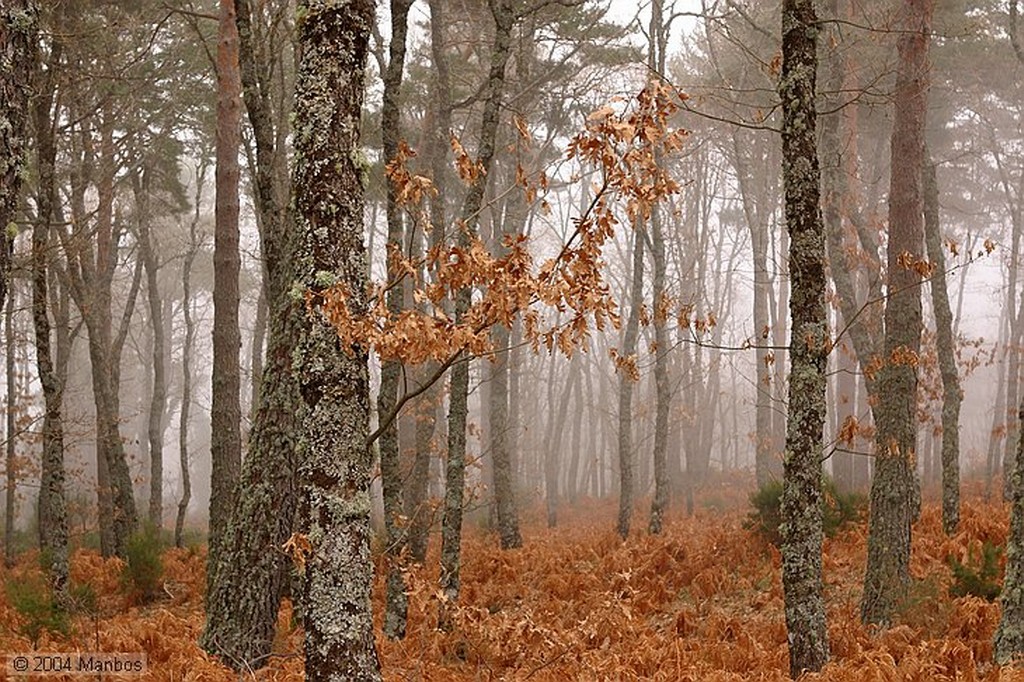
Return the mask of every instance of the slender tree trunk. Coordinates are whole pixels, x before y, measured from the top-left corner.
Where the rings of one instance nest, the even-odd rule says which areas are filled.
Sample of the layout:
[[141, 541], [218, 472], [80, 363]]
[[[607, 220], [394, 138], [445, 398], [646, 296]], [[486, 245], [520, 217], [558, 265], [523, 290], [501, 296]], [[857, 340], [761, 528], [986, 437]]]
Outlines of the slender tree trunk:
[[655, 491], [650, 514], [649, 531], [656, 534], [661, 532], [664, 518], [669, 503], [670, 481], [667, 459], [667, 448], [669, 433], [669, 414], [671, 406], [671, 393], [668, 373], [669, 341], [666, 323], [665, 280], [666, 273], [665, 248], [660, 215], [655, 208], [651, 215], [652, 237], [652, 255], [654, 274], [654, 303], [655, 361], [654, 374], [656, 394], [656, 411], [653, 456]]
[[[51, 223], [56, 202], [55, 168], [56, 150], [54, 135], [54, 84], [49, 75], [59, 61], [62, 50], [60, 41], [56, 41], [51, 49], [45, 85], [34, 104], [37, 166], [39, 192], [36, 197], [37, 214], [32, 237], [32, 276], [33, 288], [32, 305], [37, 371], [43, 391], [44, 405], [42, 470], [38, 509], [40, 550], [55, 602], [62, 606], [67, 603], [69, 574], [67, 512], [65, 486], [63, 407], [64, 373], [55, 368], [51, 343], [51, 326], [48, 311], [49, 292], [48, 285], [51, 238]], [[58, 350], [58, 365], [63, 359], [65, 371], [69, 347], [62, 358]]]
[[887, 626], [909, 583], [911, 525], [914, 514], [914, 466], [916, 451], [917, 362], [922, 327], [921, 274], [913, 267], [922, 261], [923, 215], [921, 181], [924, 158], [924, 131], [929, 77], [928, 48], [934, 0], [904, 0], [902, 33], [897, 44], [900, 58], [895, 95], [895, 118], [891, 147], [892, 164], [889, 206], [888, 297], [885, 313], [885, 363], [879, 373], [878, 404], [874, 411], [876, 423], [875, 451], [876, 469], [871, 491], [867, 569], [861, 609], [864, 622]]
[[939, 197], [935, 164], [926, 161], [923, 179], [923, 194], [925, 237], [929, 261], [934, 269], [931, 281], [932, 303], [936, 322], [938, 355], [943, 387], [941, 462], [942, 468], [943, 528], [948, 535], [955, 533], [959, 522], [960, 485], [959, 464], [959, 417], [962, 397], [956, 363], [952, 323], [952, 317], [946, 285], [945, 258], [941, 241], [939, 222]]
[[163, 444], [165, 416], [167, 401], [164, 325], [158, 279], [159, 264], [157, 255], [159, 248], [149, 224], [149, 185], [147, 169], [133, 175], [133, 186], [138, 216], [137, 233], [141, 258], [145, 272], [147, 287], [147, 298], [152, 335], [152, 391], [149, 409], [147, 434], [150, 459], [150, 484], [148, 512], [148, 522], [155, 528], [161, 528], [163, 520]]
[[[999, 468], [999, 446], [1001, 439], [1005, 437], [1004, 427], [1006, 411], [1006, 373], [997, 363], [996, 370], [998, 375], [995, 400], [987, 448], [985, 478], [986, 484], [985, 493], [986, 501], [991, 498], [992, 485]], [[999, 338], [1004, 338], [1008, 325], [1008, 314], [1004, 305], [1001, 317]], [[997, 338], [996, 345], [996, 352], [998, 352], [1000, 343]]]
[[[617, 531], [624, 540], [629, 535], [633, 505], [635, 468], [634, 463], [632, 398], [635, 381], [624, 369], [620, 369], [618, 392], [618, 446], [620, 493]], [[636, 354], [639, 331], [639, 310], [642, 304], [643, 264], [643, 224], [638, 222], [634, 226], [629, 312], [626, 326], [624, 330], [622, 356], [628, 358]]]
[[8, 568], [13, 567], [16, 561], [15, 529], [17, 482], [21, 477], [16, 460], [16, 424], [18, 399], [15, 378], [15, 366], [16, 340], [14, 330], [14, 290], [12, 289], [6, 298], [4, 307], [6, 395], [5, 462], [5, 476], [6, 480], [5, 503], [4, 563]]
[[[406, 542], [398, 425], [395, 418], [379, 437], [380, 462], [387, 541], [387, 589], [384, 628], [385, 635], [392, 639], [405, 638], [408, 603], [404, 578], [402, 557]], [[389, 164], [398, 156], [401, 120], [399, 104], [405, 63], [407, 22], [411, 0], [391, 0], [391, 36], [389, 60], [384, 77], [384, 89], [381, 121], [384, 161]], [[401, 208], [398, 203], [399, 188], [390, 179], [387, 184], [386, 208], [388, 231], [386, 258], [389, 283], [386, 306], [393, 316], [399, 315], [403, 307], [404, 291], [403, 273], [394, 260], [403, 250], [404, 232]], [[383, 418], [395, 409], [402, 366], [398, 360], [386, 360], [382, 362], [380, 386], [377, 403], [377, 413]]]
[[179, 417], [179, 457], [182, 480], [182, 497], [178, 502], [174, 533], [174, 543], [176, 547], [182, 547], [184, 525], [191, 495], [190, 457], [189, 452], [189, 427], [191, 407], [192, 377], [191, 364], [195, 338], [195, 325], [192, 314], [191, 273], [200, 245], [198, 226], [200, 214], [200, 203], [206, 175], [207, 165], [201, 162], [197, 174], [194, 212], [189, 231], [189, 245], [182, 268], [182, 305], [185, 327], [185, 336], [182, 349], [182, 396]]
[[793, 334], [790, 344], [791, 371], [782, 504], [783, 532], [782, 554], [786, 620], [790, 655], [790, 675], [794, 680], [806, 671], [818, 672], [828, 660], [829, 654], [822, 577], [822, 461], [827, 359], [831, 344], [826, 304], [825, 229], [820, 208], [820, 175], [815, 138], [816, 120], [817, 18], [812, 0], [784, 0], [782, 24], [783, 61], [779, 89], [783, 105], [783, 170], [786, 223], [790, 238], [790, 269], [792, 280], [790, 307]]
[[[241, 447], [239, 290], [239, 165], [241, 86], [234, 0], [220, 0], [217, 61], [217, 121], [215, 178], [216, 194], [214, 248], [214, 308], [211, 421], [211, 492], [208, 564], [215, 567], [220, 560], [222, 542], [233, 506], [241, 468]], [[207, 592], [211, 591], [217, 571], [208, 571]]]
[[305, 406], [300, 447], [301, 529], [309, 548], [302, 572], [306, 679], [312, 682], [382, 679], [374, 643], [370, 593], [373, 571], [370, 559], [369, 490], [371, 456], [367, 441], [370, 411], [368, 364], [365, 350], [342, 347], [332, 324], [322, 312], [325, 272], [347, 289], [348, 305], [360, 313], [365, 309], [366, 272], [363, 242], [363, 193], [361, 171], [353, 160], [358, 148], [366, 59], [375, 6], [368, 0], [337, 0], [297, 6], [303, 17], [299, 30], [301, 57], [295, 91], [295, 157], [294, 192], [298, 214], [297, 228], [302, 240], [296, 259], [296, 278], [310, 294], [310, 309], [296, 340], [297, 373]]
[[545, 494], [548, 528], [554, 528], [557, 523], [558, 491], [558, 465], [561, 458], [563, 438], [571, 395], [579, 370], [580, 359], [577, 354], [570, 361], [569, 374], [566, 380], [556, 412], [554, 409], [554, 396], [556, 357], [551, 357], [551, 372], [549, 376], [549, 405], [550, 413], [545, 444], [544, 472], [545, 476]]

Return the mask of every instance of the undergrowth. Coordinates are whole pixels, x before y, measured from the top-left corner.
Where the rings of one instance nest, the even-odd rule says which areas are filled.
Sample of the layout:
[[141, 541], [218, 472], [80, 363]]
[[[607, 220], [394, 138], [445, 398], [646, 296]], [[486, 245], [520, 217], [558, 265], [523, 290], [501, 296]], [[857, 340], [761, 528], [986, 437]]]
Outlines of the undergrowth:
[[[407, 637], [399, 642], [376, 638], [386, 681], [456, 682], [474, 680], [650, 680], [715, 682], [749, 680], [780, 682], [789, 678], [779, 554], [751, 541], [741, 511], [699, 511], [695, 517], [670, 516], [662, 536], [636, 532], [623, 542], [612, 530], [616, 509], [612, 502], [583, 501], [580, 510], [565, 510], [556, 529], [546, 529], [542, 514], [523, 526], [525, 545], [520, 549], [502, 552], [491, 534], [469, 530], [465, 537], [461, 596], [451, 633], [438, 632], [437, 548], [434, 542], [425, 565], [409, 569], [410, 603]], [[879, 633], [859, 623], [859, 602], [866, 552], [866, 530], [863, 523], [847, 524], [847, 530], [825, 543], [824, 572], [832, 660], [821, 674], [804, 676], [803, 681], [920, 680], [930, 682], [1024, 680], [1024, 673], [991, 665], [991, 638], [999, 617], [999, 605], [974, 596], [952, 597], [949, 590], [955, 581], [947, 556], [972, 566], [972, 549], [1005, 541], [1007, 521], [1005, 508], [968, 498], [963, 507], [961, 530], [952, 538], [943, 535], [938, 505], [926, 504], [915, 530], [911, 569], [916, 582], [892, 629]], [[120, 581], [122, 562], [79, 550], [72, 558], [72, 583], [92, 585], [97, 618], [75, 613], [66, 640], [40, 635], [41, 650], [146, 651], [151, 680], [166, 681], [185, 679], [234, 680], [238, 677], [195, 644], [203, 627], [202, 597], [205, 581], [203, 552], [172, 549], [163, 552], [163, 587], [171, 596], [155, 607], [126, 607]], [[257, 675], [261, 681], [302, 680], [302, 632], [291, 623], [292, 606], [286, 601], [280, 614], [272, 659]], [[0, 651], [25, 651], [31, 646], [28, 636], [8, 625], [22, 622], [8, 597], [0, 601]], [[377, 579], [373, 598], [379, 634], [384, 585]]]

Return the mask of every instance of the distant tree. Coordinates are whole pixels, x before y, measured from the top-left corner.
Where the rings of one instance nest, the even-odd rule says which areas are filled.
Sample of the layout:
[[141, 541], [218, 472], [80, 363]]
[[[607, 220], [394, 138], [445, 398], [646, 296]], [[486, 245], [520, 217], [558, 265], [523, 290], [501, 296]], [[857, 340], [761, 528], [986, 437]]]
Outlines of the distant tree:
[[940, 230], [939, 195], [936, 166], [930, 159], [926, 159], [922, 181], [924, 217], [924, 232], [927, 255], [932, 271], [930, 279], [932, 304], [936, 327], [936, 343], [943, 390], [941, 419], [942, 435], [941, 451], [943, 528], [948, 535], [954, 534], [959, 523], [960, 489], [959, 463], [960, 447], [960, 409], [962, 397], [956, 358], [955, 340], [953, 334], [953, 316], [950, 305], [946, 279], [946, 262]]
[[182, 481], [182, 495], [178, 503], [174, 531], [174, 543], [176, 547], [182, 547], [184, 524], [192, 493], [191, 486], [189, 442], [189, 427], [191, 414], [192, 386], [192, 362], [196, 332], [192, 309], [194, 304], [192, 293], [192, 272], [195, 260], [201, 245], [201, 238], [198, 232], [202, 194], [205, 184], [208, 163], [201, 161], [197, 169], [196, 186], [194, 198], [194, 211], [189, 228], [189, 240], [182, 268], [182, 306], [185, 328], [185, 334], [182, 344], [182, 396], [179, 411], [179, 458]]

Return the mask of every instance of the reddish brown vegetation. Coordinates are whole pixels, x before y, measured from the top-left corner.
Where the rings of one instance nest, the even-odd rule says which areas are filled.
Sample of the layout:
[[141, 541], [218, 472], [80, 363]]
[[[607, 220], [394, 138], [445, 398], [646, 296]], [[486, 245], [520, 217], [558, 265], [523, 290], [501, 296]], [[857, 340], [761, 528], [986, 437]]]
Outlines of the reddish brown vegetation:
[[[623, 544], [613, 531], [614, 508], [608, 503], [583, 503], [557, 529], [547, 530], [540, 519], [524, 524], [524, 548], [501, 552], [495, 540], [476, 529], [467, 532], [461, 607], [452, 633], [436, 632], [436, 570], [416, 570], [409, 576], [412, 589], [408, 635], [404, 641], [378, 640], [386, 678], [393, 680], [528, 680], [785, 680], [788, 667], [778, 553], [742, 527], [745, 511], [736, 481], [705, 491], [704, 505], [694, 518], [672, 520], [661, 537], [635, 534]], [[986, 540], [1001, 544], [1006, 540], [1006, 510], [969, 494], [959, 534], [950, 539], [942, 534], [940, 509], [928, 503], [916, 528], [912, 564], [915, 586], [894, 628], [876, 636], [858, 623], [858, 607], [865, 560], [866, 529], [862, 524], [826, 541], [824, 566], [833, 663], [805, 680], [1024, 680], [1024, 673], [991, 665], [991, 638], [998, 619], [998, 606], [973, 597], [953, 599], [947, 595], [952, 577], [945, 558], [953, 554], [963, 561]], [[194, 644], [202, 628], [203, 553], [171, 549], [165, 556], [165, 599], [146, 608], [127, 604], [119, 583], [120, 564], [82, 551], [73, 557], [72, 582], [91, 584], [98, 597], [99, 618], [76, 616], [70, 639], [43, 636], [42, 650], [146, 651], [152, 680], [233, 680], [238, 678]], [[262, 680], [302, 679], [301, 634], [291, 626], [289, 605], [281, 611], [278, 657], [255, 678]], [[0, 652], [28, 651], [31, 644], [12, 630], [19, 617], [4, 599], [0, 604]], [[28, 557], [3, 579], [34, 569], [35, 557]]]

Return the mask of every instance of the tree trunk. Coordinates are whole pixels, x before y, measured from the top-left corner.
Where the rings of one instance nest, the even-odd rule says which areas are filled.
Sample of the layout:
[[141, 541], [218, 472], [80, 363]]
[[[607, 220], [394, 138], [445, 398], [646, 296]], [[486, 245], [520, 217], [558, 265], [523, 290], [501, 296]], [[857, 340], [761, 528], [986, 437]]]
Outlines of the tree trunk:
[[309, 309], [296, 339], [296, 371], [304, 404], [303, 430], [300, 441], [301, 529], [309, 549], [302, 564], [306, 680], [381, 680], [374, 640], [370, 596], [373, 568], [370, 558], [369, 491], [371, 453], [367, 444], [370, 410], [368, 365], [365, 349], [343, 347], [332, 324], [323, 312], [326, 276], [346, 289], [348, 305], [358, 313], [365, 312], [367, 276], [363, 241], [363, 170], [356, 165], [369, 36], [374, 20], [374, 3], [367, 0], [338, 0], [311, 5], [298, 3], [301, 58], [295, 90], [295, 157], [294, 194], [298, 213], [297, 230], [302, 240], [296, 259], [296, 278], [310, 298]]
[[248, 0], [235, 0], [239, 40], [239, 60], [245, 102], [256, 145], [256, 209], [260, 217], [264, 281], [270, 317], [266, 363], [262, 377], [259, 402], [234, 503], [218, 562], [208, 562], [208, 591], [206, 603], [207, 622], [199, 644], [238, 671], [265, 665], [272, 646], [282, 593], [290, 578], [285, 554], [267, 548], [280, 548], [292, 534], [298, 504], [296, 446], [299, 426], [298, 414], [301, 401], [293, 365], [293, 350], [305, 313], [302, 301], [293, 299], [295, 233], [278, 175], [284, 152], [276, 143], [269, 84], [264, 79], [271, 69], [256, 50], [252, 8]]
[[[214, 566], [220, 561], [222, 542], [233, 506], [241, 468], [241, 447], [239, 289], [240, 256], [239, 251], [239, 165], [241, 86], [239, 66], [238, 30], [235, 24], [235, 0], [220, 0], [217, 60], [217, 119], [215, 185], [216, 189], [214, 247], [214, 302], [211, 424], [211, 487], [209, 518], [208, 564]], [[208, 571], [207, 591], [211, 593], [216, 571]]]
[[5, 423], [5, 504], [4, 565], [10, 569], [16, 562], [15, 540], [14, 536], [15, 530], [17, 483], [21, 477], [16, 462], [16, 409], [19, 401], [15, 379], [15, 354], [17, 349], [14, 328], [14, 292], [12, 288], [6, 299], [4, 308], [6, 396]]
[[895, 95], [895, 117], [891, 146], [892, 167], [889, 205], [888, 298], [885, 313], [885, 363], [879, 372], [875, 446], [876, 469], [871, 491], [867, 568], [861, 614], [864, 622], [887, 626], [909, 583], [911, 525], [914, 514], [914, 468], [916, 445], [917, 364], [922, 326], [921, 275], [914, 267], [922, 262], [923, 223], [921, 181], [924, 158], [924, 132], [928, 85], [928, 46], [934, 0], [904, 0], [902, 32], [898, 40], [899, 62]]
[[[635, 380], [624, 368], [619, 368], [618, 404], [618, 445], [620, 492], [617, 531], [623, 539], [627, 538], [630, 530], [634, 491], [634, 469], [632, 396]], [[643, 223], [637, 222], [634, 226], [629, 312], [623, 335], [622, 357], [629, 358], [636, 354], [639, 331], [639, 310], [642, 304], [643, 264]]]
[[70, 346], [62, 354], [59, 342], [56, 368], [51, 347], [51, 327], [48, 311], [48, 284], [51, 241], [51, 223], [57, 198], [55, 174], [56, 147], [54, 137], [54, 85], [50, 75], [62, 52], [57, 40], [51, 50], [45, 85], [34, 104], [37, 165], [39, 191], [36, 196], [37, 213], [32, 238], [32, 275], [33, 289], [32, 306], [37, 370], [43, 391], [44, 405], [42, 468], [38, 504], [39, 536], [41, 553], [55, 602], [59, 605], [67, 604], [69, 573], [68, 530], [65, 482], [63, 416], [62, 412], [64, 383]]
[[25, 157], [27, 151], [29, 102], [37, 52], [38, 8], [34, 0], [11, 0], [0, 7], [0, 62], [4, 65], [0, 72], [0, 230], [4, 230], [0, 237], [0, 308], [6, 299], [13, 244], [17, 231], [15, 221], [21, 190]]
[[959, 465], [959, 419], [962, 396], [959, 382], [952, 326], [953, 322], [946, 285], [945, 260], [939, 225], [939, 197], [935, 164], [926, 161], [923, 179], [923, 195], [925, 238], [928, 256], [933, 272], [931, 279], [931, 295], [936, 324], [937, 346], [943, 389], [941, 454], [942, 472], [943, 527], [948, 536], [956, 532], [959, 521], [960, 484]]
[[[994, 660], [1001, 665], [1009, 663], [1015, 658], [1024, 654], [1024, 563], [1024, 438], [1017, 443], [1016, 459], [1008, 475], [1011, 481], [1011, 515], [1010, 530], [1007, 543], [1005, 575], [1000, 598], [1001, 616], [994, 637]], [[1019, 409], [1019, 424], [1024, 428], [1024, 402]]]
[[182, 348], [182, 396], [179, 417], [179, 457], [182, 480], [182, 495], [177, 507], [174, 535], [174, 545], [180, 548], [183, 543], [183, 530], [191, 495], [190, 458], [189, 451], [189, 424], [191, 408], [192, 374], [191, 368], [192, 356], [195, 340], [195, 325], [192, 315], [191, 274], [194, 262], [200, 246], [198, 227], [200, 215], [200, 203], [207, 170], [207, 164], [201, 162], [197, 171], [196, 190], [194, 201], [194, 212], [189, 231], [189, 246], [186, 252], [182, 269], [182, 305], [185, 327], [185, 336]]
[[816, 118], [817, 20], [813, 0], [784, 0], [782, 24], [783, 61], [779, 88], [783, 109], [783, 177], [785, 188], [785, 217], [790, 239], [789, 259], [792, 284], [790, 307], [793, 334], [790, 344], [791, 363], [782, 506], [783, 530], [782, 562], [791, 677], [796, 680], [804, 671], [818, 672], [828, 660], [829, 654], [822, 577], [822, 462], [827, 360], [831, 345], [826, 304], [825, 249], [825, 230], [820, 208], [820, 175], [815, 138]]
[[[402, 557], [406, 542], [400, 454], [398, 419], [393, 419], [380, 435], [379, 442], [381, 477], [383, 490], [384, 516], [387, 539], [387, 590], [384, 623], [384, 634], [393, 640], [405, 637], [408, 603], [404, 578]], [[384, 88], [381, 121], [384, 163], [389, 164], [398, 156], [401, 120], [399, 104], [405, 63], [407, 22], [411, 0], [391, 0], [391, 36], [389, 60], [384, 76]], [[387, 306], [390, 314], [397, 317], [401, 313], [404, 296], [404, 274], [393, 259], [403, 252], [404, 235], [402, 211], [397, 198], [400, 189], [389, 179], [387, 183], [386, 209], [388, 232], [386, 255], [388, 278]], [[397, 403], [402, 364], [395, 360], [385, 360], [382, 364], [377, 406], [378, 415], [383, 418], [392, 413]]]
[[654, 374], [656, 395], [656, 408], [653, 459], [655, 490], [650, 513], [649, 532], [656, 534], [661, 532], [664, 518], [669, 502], [670, 481], [667, 460], [667, 445], [669, 433], [669, 417], [671, 398], [668, 371], [669, 341], [666, 316], [662, 310], [668, 305], [664, 303], [666, 267], [664, 238], [662, 232], [661, 217], [655, 208], [651, 214], [652, 238], [652, 255], [654, 274], [654, 308], [655, 358]]
[[147, 169], [142, 169], [140, 173], [133, 174], [133, 187], [138, 215], [137, 234], [141, 259], [144, 267], [147, 285], [147, 298], [152, 335], [152, 391], [149, 409], [147, 434], [150, 459], [150, 486], [148, 512], [148, 523], [158, 530], [163, 524], [163, 444], [165, 416], [167, 401], [166, 374], [166, 357], [163, 312], [158, 280], [159, 260], [159, 247], [149, 225], [149, 181]]

